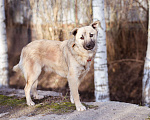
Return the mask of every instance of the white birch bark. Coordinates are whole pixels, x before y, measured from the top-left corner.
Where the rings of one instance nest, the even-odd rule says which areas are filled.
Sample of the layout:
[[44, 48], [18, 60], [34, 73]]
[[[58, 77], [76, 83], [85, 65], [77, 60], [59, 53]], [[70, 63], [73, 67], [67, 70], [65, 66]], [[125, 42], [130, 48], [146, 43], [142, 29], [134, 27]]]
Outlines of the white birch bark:
[[7, 48], [6, 33], [5, 17], [4, 0], [0, 0], [0, 87], [1, 87], [5, 86], [4, 87], [8, 86], [8, 57], [7, 53], [8, 49]]
[[[147, 50], [146, 55], [144, 68], [144, 72], [143, 81], [142, 80], [143, 83], [142, 88], [143, 86], [142, 96], [143, 104], [146, 106], [150, 106], [150, 7], [149, 9], [149, 21], [148, 25], [149, 23], [148, 28], [148, 39]], [[150, 2], [149, 0], [149, 4], [150, 6]]]
[[101, 101], [109, 101], [109, 95], [108, 78], [108, 73], [107, 62], [107, 58], [106, 41], [106, 27], [105, 23], [104, 8], [104, 0], [93, 0], [93, 19], [94, 21], [99, 20], [101, 23], [101, 27], [103, 28], [98, 28], [98, 48], [94, 61], [94, 76], [95, 90], [95, 94], [96, 102]]

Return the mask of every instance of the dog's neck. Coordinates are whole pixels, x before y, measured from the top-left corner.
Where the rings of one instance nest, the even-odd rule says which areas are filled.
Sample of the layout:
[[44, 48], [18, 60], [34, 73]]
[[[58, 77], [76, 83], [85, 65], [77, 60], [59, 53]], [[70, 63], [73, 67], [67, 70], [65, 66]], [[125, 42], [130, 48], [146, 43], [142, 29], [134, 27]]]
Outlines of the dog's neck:
[[[87, 62], [90, 62], [91, 60], [91, 58], [87, 59]], [[75, 47], [75, 43], [73, 43], [72, 47], [74, 48]]]
[[92, 59], [88, 59], [87, 62], [90, 62], [91, 60]]
[[69, 44], [68, 45], [72, 55], [73, 55], [78, 63], [84, 66], [85, 66], [90, 63], [91, 63], [92, 59], [93, 59], [94, 55], [92, 51], [90, 52], [86, 50], [75, 44], [74, 40], [70, 40]]

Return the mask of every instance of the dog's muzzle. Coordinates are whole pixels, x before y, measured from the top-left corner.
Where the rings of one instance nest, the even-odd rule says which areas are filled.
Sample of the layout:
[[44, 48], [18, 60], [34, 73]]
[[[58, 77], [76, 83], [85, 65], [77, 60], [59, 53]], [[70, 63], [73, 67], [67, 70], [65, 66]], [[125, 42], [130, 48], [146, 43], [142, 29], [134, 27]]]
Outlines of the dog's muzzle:
[[95, 44], [96, 43], [92, 41], [88, 43], [85, 43], [83, 47], [84, 47], [84, 49], [88, 50], [92, 50], [94, 48]]

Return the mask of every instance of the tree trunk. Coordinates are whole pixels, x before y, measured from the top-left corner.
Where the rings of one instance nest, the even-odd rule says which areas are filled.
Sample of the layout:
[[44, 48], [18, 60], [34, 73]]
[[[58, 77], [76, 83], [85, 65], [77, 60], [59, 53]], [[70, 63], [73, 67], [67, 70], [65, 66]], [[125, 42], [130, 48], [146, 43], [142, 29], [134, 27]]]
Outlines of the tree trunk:
[[[144, 68], [144, 72], [143, 81], [142, 80], [143, 83], [142, 88], [143, 86], [142, 97], [143, 105], [148, 106], [150, 106], [150, 7], [149, 9], [149, 21], [148, 25], [149, 23], [148, 28], [148, 39], [147, 50], [146, 55]], [[150, 6], [150, 1], [149, 4]]]
[[8, 86], [8, 57], [7, 53], [8, 49], [7, 48], [6, 33], [5, 17], [4, 0], [0, 0], [0, 87], [1, 87], [5, 86], [4, 87]]
[[94, 75], [95, 91], [95, 97], [97, 102], [100, 101], [109, 101], [109, 94], [108, 79], [108, 75], [107, 62], [107, 58], [106, 41], [106, 27], [105, 23], [104, 8], [104, 0], [93, 0], [93, 19], [94, 21], [99, 20], [101, 23], [101, 28], [98, 29], [98, 48], [94, 61]]

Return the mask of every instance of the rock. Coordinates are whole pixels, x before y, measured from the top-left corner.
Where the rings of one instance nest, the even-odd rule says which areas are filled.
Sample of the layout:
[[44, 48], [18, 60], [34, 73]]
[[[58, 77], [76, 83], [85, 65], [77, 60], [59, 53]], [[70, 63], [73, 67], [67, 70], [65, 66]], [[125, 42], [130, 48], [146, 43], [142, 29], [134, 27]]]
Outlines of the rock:
[[54, 120], [145, 120], [149, 117], [150, 113], [150, 108], [146, 107], [144, 107], [132, 104], [119, 102], [115, 102], [109, 101], [111, 102], [100, 102], [86, 103], [86, 104], [98, 106], [98, 108], [96, 109], [89, 109], [85, 111], [81, 112], [75, 111], [71, 113], [67, 114], [58, 115], [54, 114], [45, 114], [47, 115], [41, 114], [34, 116], [31, 117], [23, 116], [19, 118], [14, 118], [10, 120], [14, 120], [34, 120], [49, 120], [47, 119]]
[[[0, 94], [8, 96], [15, 96], [20, 98], [24, 98], [25, 96], [24, 90], [22, 89], [7, 88], [0, 88]], [[60, 96], [63, 94], [59, 93], [52, 91], [44, 91], [38, 90], [39, 95], [48, 96]]]
[[[30, 108], [31, 109], [34, 107], [25, 107], [22, 115], [25, 115], [23, 116], [21, 116], [21, 112], [23, 112], [18, 109], [15, 110], [19, 110], [16, 114], [20, 114], [18, 115], [13, 115], [14, 113], [10, 111], [11, 112], [8, 112], [0, 113], [0, 117], [3, 118], [6, 116], [10, 118], [10, 120], [50, 120], [48, 119], [53, 120], [145, 120], [149, 118], [150, 114], [150, 108], [127, 103], [110, 101], [108, 102], [86, 102], [86, 104], [91, 105], [97, 106], [98, 107], [93, 107], [93, 109], [87, 109], [86, 111], [80, 112], [76, 111], [76, 110], [70, 113], [63, 114], [59, 115], [50, 113], [51, 114], [40, 114], [30, 115], [30, 118], [29, 115], [25, 116], [27, 111], [28, 114]], [[4, 88], [0, 88], [0, 94], [11, 96], [24, 97], [24, 91], [19, 89]], [[39, 94], [46, 96], [59, 96], [62, 94], [51, 91], [44, 91], [38, 90]], [[41, 109], [43, 108], [38, 108]], [[6, 115], [9, 114], [8, 116]], [[17, 116], [19, 117], [16, 117]]]
[[2, 117], [7, 114], [9, 114], [9, 112], [4, 112], [6, 113], [0, 113], [0, 117]]

